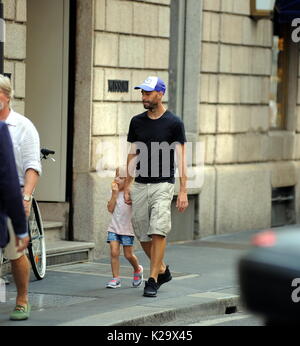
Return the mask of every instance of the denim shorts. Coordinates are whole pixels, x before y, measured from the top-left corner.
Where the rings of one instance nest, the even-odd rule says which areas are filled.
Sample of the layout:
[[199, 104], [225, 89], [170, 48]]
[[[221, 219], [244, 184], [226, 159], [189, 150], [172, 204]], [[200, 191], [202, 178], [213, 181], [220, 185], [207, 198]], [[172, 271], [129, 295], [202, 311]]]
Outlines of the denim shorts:
[[110, 241], [118, 241], [124, 246], [133, 246], [134, 238], [134, 236], [120, 235], [112, 232], [108, 232], [107, 243], [110, 243]]

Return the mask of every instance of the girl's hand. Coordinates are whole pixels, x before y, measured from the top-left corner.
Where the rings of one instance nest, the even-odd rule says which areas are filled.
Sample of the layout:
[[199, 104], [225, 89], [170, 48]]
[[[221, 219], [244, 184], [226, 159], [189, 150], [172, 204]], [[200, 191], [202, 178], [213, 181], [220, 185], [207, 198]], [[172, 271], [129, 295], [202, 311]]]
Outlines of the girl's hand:
[[118, 192], [119, 190], [118, 184], [114, 181], [113, 181], [111, 185], [112, 192]]

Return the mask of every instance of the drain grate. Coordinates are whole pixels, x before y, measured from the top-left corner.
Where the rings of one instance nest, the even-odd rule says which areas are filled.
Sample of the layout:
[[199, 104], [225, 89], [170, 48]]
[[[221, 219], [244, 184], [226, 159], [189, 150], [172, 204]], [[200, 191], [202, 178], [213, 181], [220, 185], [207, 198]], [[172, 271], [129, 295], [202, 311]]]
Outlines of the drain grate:
[[226, 307], [225, 314], [233, 314], [237, 312], [237, 306], [228, 306], [230, 307]]

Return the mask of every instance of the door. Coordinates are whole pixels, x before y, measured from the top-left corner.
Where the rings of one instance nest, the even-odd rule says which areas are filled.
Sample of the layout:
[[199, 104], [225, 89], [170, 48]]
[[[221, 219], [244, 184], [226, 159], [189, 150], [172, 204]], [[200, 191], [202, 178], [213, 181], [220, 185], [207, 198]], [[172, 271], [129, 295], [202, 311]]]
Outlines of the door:
[[68, 108], [68, 86], [69, 20], [69, 0], [27, 0], [27, 47], [26, 70], [26, 99], [25, 114], [35, 125], [39, 133], [42, 148], [48, 148], [55, 151], [55, 163], [51, 160], [42, 160], [43, 172], [35, 193], [36, 198], [41, 201], [49, 201], [64, 202], [66, 198], [67, 134]]

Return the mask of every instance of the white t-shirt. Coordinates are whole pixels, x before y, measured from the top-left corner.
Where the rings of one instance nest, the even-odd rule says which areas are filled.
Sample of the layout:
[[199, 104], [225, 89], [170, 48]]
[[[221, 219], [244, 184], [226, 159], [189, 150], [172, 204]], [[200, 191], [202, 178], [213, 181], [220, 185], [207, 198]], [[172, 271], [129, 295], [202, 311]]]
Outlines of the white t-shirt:
[[120, 191], [117, 198], [116, 205], [114, 211], [112, 215], [112, 219], [107, 231], [121, 235], [135, 236], [134, 235], [131, 221], [132, 213], [132, 209], [131, 205], [127, 205], [124, 200], [124, 191]]
[[24, 184], [24, 178], [25, 174], [28, 169], [33, 169], [41, 175], [40, 148], [40, 142], [39, 135], [34, 125], [29, 119], [22, 115], [16, 112], [11, 109], [10, 113], [8, 117], [5, 122], [8, 126], [10, 134], [12, 139], [16, 163], [20, 184], [22, 187]]

